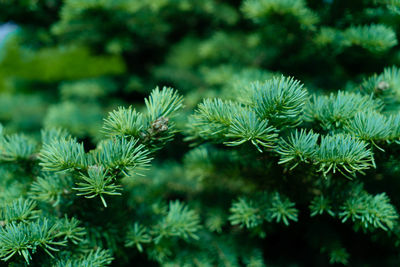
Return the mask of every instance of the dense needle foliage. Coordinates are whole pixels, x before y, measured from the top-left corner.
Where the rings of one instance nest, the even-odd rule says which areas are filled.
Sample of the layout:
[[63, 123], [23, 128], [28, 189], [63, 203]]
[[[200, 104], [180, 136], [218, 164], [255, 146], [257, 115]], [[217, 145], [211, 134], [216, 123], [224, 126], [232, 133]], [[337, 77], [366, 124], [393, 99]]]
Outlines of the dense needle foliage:
[[400, 51], [398, 42], [400, 31], [400, 1], [393, 0], [72, 0], [0, 0], [0, 68], [0, 266], [71, 266], [253, 267], [274, 266], [400, 266], [400, 196]]

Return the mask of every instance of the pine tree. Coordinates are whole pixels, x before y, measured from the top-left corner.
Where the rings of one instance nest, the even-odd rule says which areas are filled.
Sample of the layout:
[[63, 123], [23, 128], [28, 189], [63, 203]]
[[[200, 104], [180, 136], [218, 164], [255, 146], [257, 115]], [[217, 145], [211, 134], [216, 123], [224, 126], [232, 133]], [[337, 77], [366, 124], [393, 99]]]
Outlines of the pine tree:
[[0, 0], [0, 22], [6, 22], [11, 32], [0, 43], [0, 266], [99, 266], [228, 267], [349, 265], [354, 266], [396, 266], [400, 264], [398, 250], [400, 243], [398, 180], [400, 173], [400, 63], [398, 37], [399, 32], [400, 2], [393, 0], [246, 0], [228, 1], [206, 0], [118, 0], [28, 0], [20, 1]]

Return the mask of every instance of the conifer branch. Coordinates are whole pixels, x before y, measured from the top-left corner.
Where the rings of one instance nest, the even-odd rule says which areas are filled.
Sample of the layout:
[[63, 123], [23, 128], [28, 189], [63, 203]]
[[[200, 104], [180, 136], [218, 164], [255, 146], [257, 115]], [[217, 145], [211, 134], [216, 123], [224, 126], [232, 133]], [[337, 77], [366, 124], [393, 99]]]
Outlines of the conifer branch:
[[0, 209], [0, 215], [1, 221], [5, 224], [7, 224], [13, 222], [23, 222], [25, 223], [32, 219], [36, 218], [38, 215], [38, 211], [34, 209], [36, 208], [36, 204], [34, 201], [30, 200], [25, 200], [21, 198], [17, 199], [19, 200], [14, 201], [7, 205], [6, 205]]
[[378, 53], [386, 51], [394, 46], [398, 43], [395, 33], [392, 28], [382, 24], [370, 24], [372, 25], [356, 26], [352, 26], [345, 30], [343, 34], [344, 38], [344, 45], [347, 46], [355, 45], [363, 47], [369, 51], [374, 53]]
[[251, 111], [247, 111], [239, 114], [234, 117], [230, 126], [229, 131], [225, 136], [230, 139], [235, 139], [237, 140], [228, 141], [224, 143], [231, 146], [237, 146], [249, 141], [262, 153], [262, 149], [261, 147], [269, 149], [274, 148], [276, 143], [278, 134], [276, 132], [278, 131], [273, 127], [268, 125], [268, 120], [260, 121], [257, 117], [255, 113]]
[[349, 220], [355, 223], [356, 228], [361, 227], [365, 230], [372, 230], [380, 228], [385, 231], [389, 231], [393, 229], [394, 225], [397, 224], [397, 220], [399, 217], [395, 207], [391, 204], [388, 196], [384, 193], [372, 195], [363, 190], [361, 183], [360, 185], [353, 186], [353, 189], [350, 193], [350, 195], [340, 208], [339, 217], [343, 223]]
[[400, 113], [398, 113], [398, 114], [390, 116], [388, 119], [388, 125], [390, 125], [391, 129], [388, 142], [392, 142], [393, 141], [397, 143], [398, 144], [400, 144]]
[[351, 134], [363, 140], [372, 142], [375, 146], [379, 148], [376, 143], [388, 140], [391, 133], [391, 128], [389, 124], [388, 118], [383, 115], [373, 111], [368, 112], [361, 112], [356, 114], [353, 120], [352, 120], [345, 126], [345, 130]]
[[58, 251], [58, 246], [65, 246], [67, 241], [55, 241], [56, 234], [54, 225], [50, 225], [49, 221], [45, 218], [36, 221], [32, 221], [27, 223], [18, 223], [12, 222], [11, 224], [7, 224], [4, 228], [0, 229], [0, 257], [5, 261], [16, 255], [22, 256], [28, 264], [32, 258], [32, 254], [36, 252], [37, 247], [41, 247], [45, 252], [51, 256], [53, 251]]
[[193, 210], [191, 210], [186, 206], [178, 201], [169, 203], [169, 208], [166, 216], [161, 219], [158, 224], [154, 226], [151, 232], [154, 237], [154, 241], [157, 245], [163, 238], [178, 237], [187, 240], [191, 238], [194, 239], [198, 239], [197, 231], [201, 228], [199, 215]]
[[295, 207], [294, 209], [295, 203], [291, 202], [287, 197], [282, 196], [277, 192], [276, 192], [272, 195], [271, 200], [271, 207], [269, 210], [271, 214], [270, 216], [271, 220], [275, 220], [278, 224], [282, 221], [287, 227], [289, 225], [289, 221], [291, 220], [297, 222], [298, 220], [298, 211]]
[[56, 221], [56, 237], [62, 237], [64, 241], [70, 241], [74, 244], [77, 245], [78, 243], [83, 241], [83, 237], [86, 235], [86, 231], [84, 227], [78, 226], [82, 223], [73, 217], [70, 219], [65, 216], [65, 217], [61, 219]]
[[139, 138], [145, 123], [143, 115], [139, 112], [138, 112], [130, 106], [129, 108], [120, 107], [116, 110], [110, 112], [108, 118], [104, 120], [103, 128], [103, 132], [110, 136], [116, 135], [127, 136], [131, 136], [135, 138]]
[[120, 186], [114, 183], [115, 176], [109, 175], [107, 171], [101, 166], [94, 165], [89, 167], [88, 172], [88, 176], [81, 174], [81, 182], [76, 183], [76, 187], [72, 189], [79, 191], [78, 196], [84, 196], [87, 198], [93, 198], [99, 196], [104, 206], [107, 207], [107, 205], [103, 195], [120, 195], [122, 194], [116, 191], [121, 190]]
[[301, 123], [302, 112], [308, 96], [306, 90], [300, 82], [291, 77], [286, 77], [283, 76], [279, 77], [275, 77], [262, 83], [257, 81], [251, 84], [251, 105], [258, 116], [262, 119], [268, 119], [273, 126], [277, 127], [288, 126], [293, 127]]
[[41, 131], [41, 135], [42, 143], [45, 144], [50, 144], [51, 142], [63, 139], [67, 139], [71, 137], [70, 136], [68, 132], [64, 129], [60, 128], [48, 128], [46, 129], [42, 129]]
[[314, 133], [311, 131], [307, 132], [303, 129], [299, 130], [301, 131], [296, 130], [287, 140], [281, 138], [279, 145], [277, 149], [277, 153], [280, 154], [280, 159], [279, 164], [287, 164], [292, 165], [290, 169], [293, 169], [301, 162], [309, 163], [314, 159], [317, 152], [318, 147], [317, 142], [319, 138], [319, 134]]
[[288, 198], [282, 195], [278, 192], [271, 192], [273, 193], [263, 192], [265, 193], [249, 198], [240, 198], [232, 204], [230, 209], [231, 215], [228, 217], [232, 225], [239, 225], [240, 227], [253, 228], [259, 226], [265, 221], [270, 222], [274, 221], [278, 223], [283, 222], [287, 227], [290, 223], [289, 221], [298, 221], [298, 210], [294, 207], [295, 203], [291, 202]]
[[111, 170], [111, 172], [116, 171], [121, 172], [125, 175], [128, 175], [128, 172], [133, 171], [139, 172], [147, 168], [152, 158], [148, 157], [150, 152], [146, 149], [144, 145], [140, 144], [137, 139], [132, 139], [128, 141], [126, 138], [122, 137], [123, 138], [114, 137], [114, 138], [104, 141], [99, 148], [95, 151], [94, 156], [94, 160], [97, 165], [102, 165], [107, 168]]
[[39, 155], [40, 164], [44, 170], [56, 172], [60, 171], [83, 170], [87, 168], [87, 157], [84, 150], [83, 145], [78, 143], [75, 139], [61, 139], [59, 140], [55, 140], [50, 143], [45, 143], [42, 148]]
[[176, 111], [180, 109], [183, 105], [183, 99], [175, 89], [165, 87], [161, 90], [157, 87], [152, 92], [149, 98], [145, 100], [147, 111], [145, 114], [137, 111], [131, 107], [127, 108], [119, 107], [117, 111], [110, 112], [108, 118], [104, 119], [103, 132], [110, 137], [117, 136], [129, 138], [139, 139], [150, 151], [154, 152], [162, 148], [167, 142], [171, 141], [176, 132], [174, 122], [170, 120], [176, 115]]
[[32, 199], [49, 203], [54, 207], [60, 204], [64, 195], [68, 195], [70, 193], [69, 189], [72, 188], [73, 184], [72, 178], [70, 175], [55, 173], [50, 174], [46, 173], [39, 177], [32, 183], [29, 195]]
[[231, 215], [228, 217], [232, 225], [238, 225], [241, 227], [252, 228], [257, 226], [263, 222], [263, 219], [260, 213], [259, 207], [253, 201], [244, 199], [245, 198], [240, 198], [235, 202], [233, 203], [230, 209]]
[[12, 135], [4, 135], [0, 136], [0, 161], [12, 162], [24, 160], [31, 160], [31, 155], [35, 152], [36, 148], [36, 144], [32, 140], [25, 136], [20, 134], [14, 134]]
[[364, 96], [359, 94], [340, 91], [336, 94], [331, 94], [328, 96], [313, 96], [312, 101], [307, 103], [305, 115], [308, 121], [317, 121], [323, 128], [331, 130], [331, 129], [340, 128], [347, 124], [349, 120], [350, 120], [359, 112], [367, 110], [374, 110], [378, 111], [382, 108], [382, 103], [373, 99], [371, 96]]
[[149, 120], [152, 122], [162, 117], [167, 118], [174, 114], [174, 112], [182, 107], [183, 98], [177, 92], [171, 88], [163, 87], [161, 91], [157, 86], [150, 95], [150, 97], [145, 99], [145, 102], [149, 116]]
[[242, 9], [246, 16], [255, 20], [256, 21], [262, 21], [263, 18], [270, 16], [274, 14], [281, 14], [294, 17], [298, 20], [301, 25], [306, 27], [310, 27], [317, 23], [319, 19], [317, 15], [312, 12], [306, 5], [305, 1], [301, 0], [245, 0], [242, 6]]
[[333, 217], [335, 216], [335, 212], [333, 210], [332, 204], [329, 198], [325, 197], [322, 195], [318, 196], [315, 196], [311, 202], [309, 206], [311, 213], [311, 217], [318, 215], [323, 215], [321, 214], [326, 213], [329, 215]]
[[142, 244], [150, 243], [152, 240], [151, 236], [148, 232], [147, 228], [137, 223], [135, 223], [130, 229], [126, 238], [126, 241], [125, 246], [128, 247], [136, 246], [139, 252], [143, 252], [143, 248]]
[[345, 176], [354, 176], [358, 172], [363, 174], [365, 170], [376, 166], [375, 165], [372, 151], [367, 146], [365, 142], [348, 135], [338, 134], [331, 136], [322, 136], [319, 147], [317, 151], [315, 162], [318, 168], [318, 171], [323, 173], [324, 177], [331, 171], [334, 173], [338, 171]]
[[399, 89], [400, 74], [400, 70], [395, 66], [385, 68], [383, 72], [379, 75], [375, 74], [369, 77], [362, 82], [360, 86], [360, 91], [364, 94], [368, 95], [372, 95], [377, 98], [382, 99], [386, 103], [393, 104], [395, 99], [396, 93]]
[[98, 248], [95, 250], [90, 250], [90, 252], [85, 254], [80, 257], [76, 257], [75, 259], [71, 259], [70, 257], [64, 257], [56, 261], [53, 266], [56, 267], [64, 267], [87, 266], [91, 266], [96, 267], [105, 266], [109, 266], [114, 258], [112, 256], [109, 250], [101, 249], [102, 248]]

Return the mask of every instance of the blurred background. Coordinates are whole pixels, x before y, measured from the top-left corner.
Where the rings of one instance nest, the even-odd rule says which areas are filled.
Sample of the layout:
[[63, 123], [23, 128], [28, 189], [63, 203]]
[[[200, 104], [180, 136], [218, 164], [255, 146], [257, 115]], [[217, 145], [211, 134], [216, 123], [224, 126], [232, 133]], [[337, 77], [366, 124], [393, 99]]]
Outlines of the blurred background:
[[62, 126], [81, 139], [97, 141], [102, 118], [111, 110], [120, 105], [141, 105], [145, 96], [156, 86], [172, 86], [186, 96], [186, 109], [188, 113], [204, 97], [220, 96], [228, 98], [239, 98], [241, 90], [251, 81], [267, 79], [278, 73], [294, 76], [304, 82], [309, 90], [335, 90], [356, 87], [366, 76], [382, 71], [384, 67], [398, 64], [400, 60], [396, 34], [399, 30], [400, 18], [397, 6], [390, 1], [360, 0], [224, 0], [4, 0], [0, 0], [0, 120], [9, 132], [20, 131], [34, 135], [43, 127]]

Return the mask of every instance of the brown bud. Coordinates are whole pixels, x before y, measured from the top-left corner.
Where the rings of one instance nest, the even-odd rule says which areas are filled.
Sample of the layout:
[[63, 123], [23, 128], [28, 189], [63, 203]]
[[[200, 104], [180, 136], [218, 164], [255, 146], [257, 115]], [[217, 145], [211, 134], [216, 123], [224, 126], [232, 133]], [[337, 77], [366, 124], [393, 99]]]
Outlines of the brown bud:
[[389, 89], [390, 86], [389, 83], [388, 83], [385, 81], [380, 81], [377, 85], [377, 89], [378, 89], [382, 91], [386, 91], [385, 90]]
[[151, 124], [152, 129], [156, 132], [160, 132], [168, 130], [168, 125], [169, 119], [164, 117], [161, 117], [157, 119]]

